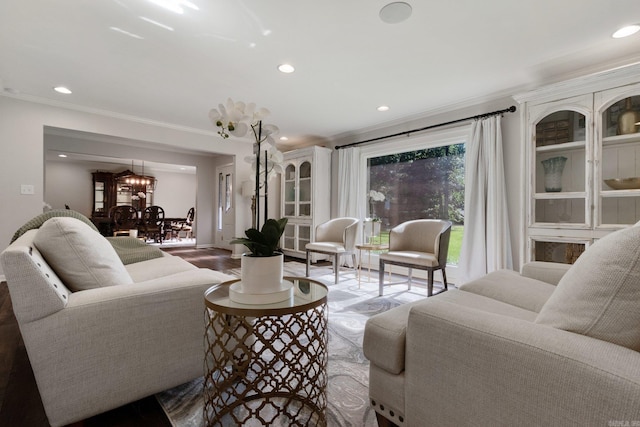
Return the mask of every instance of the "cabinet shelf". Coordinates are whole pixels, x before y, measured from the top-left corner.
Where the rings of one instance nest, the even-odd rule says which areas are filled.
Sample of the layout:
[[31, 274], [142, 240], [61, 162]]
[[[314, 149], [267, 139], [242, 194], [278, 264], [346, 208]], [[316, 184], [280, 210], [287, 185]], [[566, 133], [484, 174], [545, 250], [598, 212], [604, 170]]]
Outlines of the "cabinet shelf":
[[635, 134], [620, 135], [604, 137], [602, 143], [604, 147], [611, 147], [619, 145], [627, 144], [632, 143], [640, 143], [640, 133], [633, 133]]
[[580, 149], [585, 149], [586, 145], [586, 141], [582, 140], [583, 141], [576, 141], [558, 144], [542, 146], [536, 147], [536, 152], [547, 152], [566, 151]]
[[586, 192], [545, 192], [543, 193], [535, 193], [534, 196], [535, 199], [545, 200], [546, 199], [579, 199], [586, 198]]
[[602, 190], [600, 193], [601, 197], [606, 198], [629, 197], [640, 197], [640, 189], [632, 189], [628, 190]]

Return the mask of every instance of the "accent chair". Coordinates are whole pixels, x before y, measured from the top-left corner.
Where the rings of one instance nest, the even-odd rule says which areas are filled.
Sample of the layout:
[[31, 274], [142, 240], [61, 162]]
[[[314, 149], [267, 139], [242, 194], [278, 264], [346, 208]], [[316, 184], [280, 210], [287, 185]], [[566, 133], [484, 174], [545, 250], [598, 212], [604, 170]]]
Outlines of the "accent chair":
[[310, 253], [315, 252], [333, 257], [333, 268], [335, 276], [335, 283], [338, 283], [340, 257], [351, 254], [354, 267], [356, 266], [355, 247], [357, 233], [360, 220], [356, 218], [343, 217], [333, 219], [317, 226], [315, 232], [315, 238], [314, 242], [306, 244], [306, 276], [309, 277], [309, 273], [311, 260]]
[[405, 222], [395, 227], [390, 231], [388, 252], [380, 255], [379, 260], [379, 295], [383, 296], [384, 276], [385, 265], [395, 265], [408, 268], [408, 288], [411, 289], [412, 269], [419, 269], [428, 271], [428, 285], [427, 296], [433, 296], [433, 273], [437, 270], [442, 270], [444, 290], [448, 289], [445, 270], [452, 222], [446, 220], [424, 219], [418, 219]]

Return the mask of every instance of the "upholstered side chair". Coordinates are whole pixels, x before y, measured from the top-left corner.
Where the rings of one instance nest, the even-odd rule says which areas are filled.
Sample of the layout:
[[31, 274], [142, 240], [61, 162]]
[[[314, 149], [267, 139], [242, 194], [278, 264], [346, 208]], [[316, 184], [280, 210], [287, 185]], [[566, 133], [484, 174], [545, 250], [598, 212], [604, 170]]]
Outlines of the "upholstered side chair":
[[333, 219], [317, 226], [315, 232], [315, 238], [314, 242], [306, 244], [306, 276], [309, 277], [310, 264], [311, 260], [310, 253], [314, 252], [332, 256], [333, 258], [333, 268], [335, 276], [335, 283], [338, 283], [340, 258], [345, 255], [351, 255], [354, 267], [356, 266], [355, 247], [357, 232], [360, 221], [356, 218], [343, 217]]
[[379, 256], [379, 295], [383, 296], [384, 272], [386, 265], [395, 265], [408, 268], [408, 288], [411, 289], [412, 269], [426, 270], [428, 274], [428, 281], [427, 296], [433, 296], [433, 273], [437, 270], [442, 270], [444, 290], [447, 290], [447, 282], [445, 270], [452, 222], [444, 220], [419, 219], [405, 222], [391, 229], [389, 237], [389, 251]]

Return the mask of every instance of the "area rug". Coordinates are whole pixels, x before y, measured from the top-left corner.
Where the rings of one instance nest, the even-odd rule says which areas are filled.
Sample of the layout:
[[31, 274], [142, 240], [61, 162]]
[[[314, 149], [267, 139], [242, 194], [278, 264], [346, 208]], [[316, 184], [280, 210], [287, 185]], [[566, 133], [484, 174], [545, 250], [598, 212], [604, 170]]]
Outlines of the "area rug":
[[[328, 286], [329, 326], [329, 349], [327, 398], [328, 404], [326, 414], [328, 426], [345, 427], [376, 426], [375, 415], [368, 402], [368, 376], [369, 362], [364, 356], [362, 349], [363, 332], [366, 320], [371, 316], [399, 305], [418, 300], [426, 297], [426, 285], [415, 281], [411, 291], [407, 290], [406, 284], [393, 285], [385, 288], [385, 297], [378, 297], [377, 274], [368, 281], [365, 273], [359, 286], [355, 271], [351, 269], [342, 269], [339, 284], [333, 284], [334, 276], [330, 267], [322, 267], [312, 266], [310, 276]], [[202, 395], [203, 379], [201, 378], [156, 395], [157, 398], [174, 427], [203, 427], [203, 399]], [[296, 276], [305, 276], [305, 264], [300, 262], [285, 262], [285, 275]], [[225, 272], [239, 277], [240, 273], [238, 269]], [[391, 281], [402, 281], [398, 276]]]

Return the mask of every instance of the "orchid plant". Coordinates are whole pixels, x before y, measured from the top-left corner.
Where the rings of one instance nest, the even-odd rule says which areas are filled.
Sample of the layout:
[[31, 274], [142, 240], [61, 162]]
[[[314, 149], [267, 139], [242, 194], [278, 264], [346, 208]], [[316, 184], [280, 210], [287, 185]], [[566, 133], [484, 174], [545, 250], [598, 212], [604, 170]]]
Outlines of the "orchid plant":
[[279, 131], [277, 126], [263, 123], [263, 119], [269, 115], [270, 111], [265, 108], [257, 108], [254, 103], [234, 102], [230, 97], [225, 104], [219, 104], [217, 109], [211, 109], [209, 115], [210, 119], [215, 126], [219, 128], [218, 133], [223, 139], [227, 139], [231, 136], [244, 137], [250, 132], [254, 143], [253, 156], [247, 156], [244, 160], [251, 164], [254, 174], [252, 178], [255, 182], [255, 201], [256, 205], [255, 220], [256, 227], [260, 226], [260, 211], [259, 204], [260, 192], [264, 188], [264, 218], [267, 219], [267, 199], [268, 181], [277, 173], [282, 173], [283, 154], [276, 148], [274, 137]]
[[369, 194], [370, 204], [370, 210], [371, 220], [375, 222], [379, 222], [380, 218], [376, 217], [374, 213], [374, 206], [373, 202], [380, 202], [385, 200], [386, 198], [384, 194], [378, 191], [374, 190], [370, 190]]

